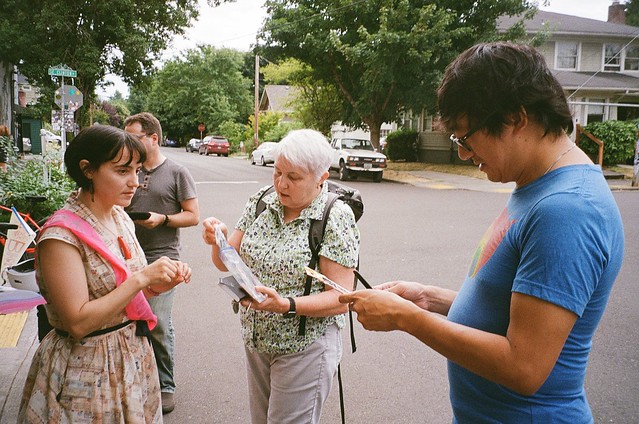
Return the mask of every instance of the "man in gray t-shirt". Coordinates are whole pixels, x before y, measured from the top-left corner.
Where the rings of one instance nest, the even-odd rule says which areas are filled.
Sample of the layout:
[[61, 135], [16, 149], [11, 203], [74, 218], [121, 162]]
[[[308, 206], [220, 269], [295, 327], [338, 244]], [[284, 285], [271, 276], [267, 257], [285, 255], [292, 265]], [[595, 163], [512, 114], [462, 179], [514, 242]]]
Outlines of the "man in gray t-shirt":
[[[161, 153], [159, 142], [162, 138], [162, 130], [159, 122], [152, 114], [144, 112], [125, 119], [125, 131], [140, 137], [147, 149], [147, 157], [139, 174], [139, 186], [127, 211], [152, 213], [148, 219], [135, 221], [136, 235], [150, 264], [162, 256], [166, 256], [172, 259], [179, 260], [180, 241], [179, 228], [197, 225], [199, 220], [199, 208], [194, 180], [186, 168], [168, 159]], [[172, 321], [172, 307], [175, 289], [169, 291], [148, 299], [152, 309], [158, 318], [158, 323], [151, 333], [150, 339], [153, 346], [157, 364], [162, 395], [162, 407], [163, 413], [171, 412], [175, 405], [173, 397], [176, 389], [174, 378], [174, 351], [175, 339]]]

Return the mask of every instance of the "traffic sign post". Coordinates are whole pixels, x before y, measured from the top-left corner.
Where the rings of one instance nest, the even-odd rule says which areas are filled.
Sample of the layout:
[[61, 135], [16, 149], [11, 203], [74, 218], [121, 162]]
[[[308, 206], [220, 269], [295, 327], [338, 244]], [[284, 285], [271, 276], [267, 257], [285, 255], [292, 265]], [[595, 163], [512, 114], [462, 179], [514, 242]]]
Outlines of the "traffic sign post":
[[49, 69], [48, 67], [48, 75], [55, 76], [66, 77], [70, 77], [74, 78], [77, 77], [77, 71], [67, 68], [50, 67]]
[[55, 102], [60, 108], [65, 110], [69, 110], [73, 112], [79, 108], [83, 105], [83, 94], [75, 86], [71, 85], [67, 85], [57, 89], [55, 92]]
[[201, 122], [198, 126], [198, 129], [200, 133], [200, 141], [202, 141], [202, 134], [205, 130], [206, 128], [204, 124], [202, 123]]
[[[61, 150], [63, 157], [66, 150], [66, 125], [64, 124], [67, 113], [68, 112], [72, 113], [83, 105], [83, 95], [75, 86], [71, 85], [65, 87], [64, 81], [64, 77], [77, 78], [77, 71], [70, 68], [66, 65], [60, 63], [59, 65], [48, 68], [48, 75], [56, 77], [61, 77], [61, 86], [55, 93], [55, 97], [54, 101], [61, 109], [62, 123], [63, 121], [61, 135], [62, 139], [61, 144]], [[62, 164], [62, 168], [64, 169], [64, 164]]]

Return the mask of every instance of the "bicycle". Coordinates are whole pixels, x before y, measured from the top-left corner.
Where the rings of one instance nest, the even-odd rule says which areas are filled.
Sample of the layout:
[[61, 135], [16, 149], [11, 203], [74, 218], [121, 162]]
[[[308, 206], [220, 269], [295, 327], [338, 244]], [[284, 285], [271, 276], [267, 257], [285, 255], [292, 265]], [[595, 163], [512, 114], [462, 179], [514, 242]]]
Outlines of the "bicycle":
[[[35, 244], [33, 241], [23, 254], [19, 262], [15, 265], [2, 270], [2, 277], [13, 287], [19, 289], [33, 291], [39, 293], [39, 287], [36, 280], [35, 273]], [[53, 328], [49, 322], [44, 305], [37, 305], [38, 334], [38, 338], [40, 342]], [[31, 228], [34, 232], [38, 233], [48, 218], [44, 218], [38, 221], [33, 219], [30, 212], [25, 213], [17, 211], [20, 216]], [[8, 223], [0, 223], [0, 259], [4, 254], [4, 250], [7, 238], [6, 231], [10, 229], [16, 229], [19, 225]], [[35, 204], [46, 201], [48, 199], [43, 196], [27, 196], [26, 199], [30, 204], [30, 211], [34, 209]], [[0, 204], [0, 212], [5, 211], [13, 213], [13, 209]]]
[[[18, 213], [21, 217], [31, 228], [31, 229], [37, 233], [46, 220], [46, 218], [37, 221], [32, 218], [30, 211], [25, 213], [18, 211]], [[26, 196], [26, 200], [31, 204], [29, 210], [33, 210], [35, 204], [46, 201], [48, 199], [43, 196]], [[0, 259], [2, 256], [7, 239], [6, 231], [0, 229]], [[32, 242], [25, 252], [24, 259], [34, 258], [35, 244]], [[13, 209], [3, 205], [0, 205], [0, 211], [4, 211], [13, 214]]]

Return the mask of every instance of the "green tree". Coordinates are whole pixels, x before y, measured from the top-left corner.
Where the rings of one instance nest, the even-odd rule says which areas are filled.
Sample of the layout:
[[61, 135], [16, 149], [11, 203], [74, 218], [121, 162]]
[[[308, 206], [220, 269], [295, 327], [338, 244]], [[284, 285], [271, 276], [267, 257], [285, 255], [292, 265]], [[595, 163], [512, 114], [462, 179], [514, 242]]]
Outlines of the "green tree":
[[639, 26], [639, 0], [630, 0], [626, 5], [626, 22], [628, 25]]
[[148, 95], [149, 88], [149, 84], [138, 84], [130, 88], [129, 96], [127, 99], [127, 106], [131, 114], [136, 114], [142, 112], [146, 110], [146, 106]]
[[296, 120], [300, 122], [303, 127], [315, 129], [325, 134], [329, 134], [332, 124], [336, 121], [340, 120], [342, 105], [340, 94], [331, 82], [320, 81], [313, 75], [313, 71], [310, 66], [294, 58], [289, 58], [277, 64], [270, 64], [262, 68], [265, 80], [271, 83], [293, 85], [299, 89], [297, 97], [292, 102], [292, 106], [295, 111], [293, 115]]
[[295, 58], [309, 65], [316, 80], [332, 84], [339, 92], [342, 102], [341, 121], [352, 126], [366, 125], [371, 132], [371, 141], [379, 148], [379, 132], [382, 122], [393, 121], [402, 110], [434, 110], [436, 89], [446, 65], [464, 49], [480, 40], [496, 38], [496, 19], [503, 15], [518, 15], [535, 8], [532, 0], [373, 0], [358, 2], [344, 2], [337, 0], [267, 0], [266, 6], [270, 13], [262, 29], [262, 48], [271, 60], [286, 57]]
[[231, 146], [232, 152], [238, 152], [240, 149], [240, 143], [242, 143], [246, 146], [248, 141], [251, 139], [247, 125], [232, 121], [226, 121], [219, 125], [218, 130], [219, 134], [227, 138]]
[[219, 125], [226, 121], [246, 122], [248, 115], [252, 109], [253, 101], [250, 89], [251, 82], [242, 73], [245, 53], [230, 49], [217, 49], [211, 46], [199, 46], [198, 48], [187, 51], [183, 58], [178, 58], [170, 61], [154, 75], [145, 105], [148, 111], [154, 113], [161, 122], [165, 132], [185, 138], [197, 134], [197, 126], [200, 122], [205, 123], [208, 132], [217, 132]]
[[[63, 63], [78, 71], [78, 76], [73, 82], [85, 96], [85, 104], [95, 100], [95, 87], [108, 72], [119, 75], [131, 85], [138, 82], [154, 69], [153, 63], [160, 55], [174, 35], [183, 33], [190, 22], [198, 16], [197, 0], [182, 0], [169, 3], [159, 0], [3, 0], [0, 4], [0, 55], [3, 60], [17, 65], [20, 71], [31, 81], [41, 87], [50, 87], [55, 84], [47, 74], [47, 68]], [[42, 99], [46, 103], [52, 103], [53, 96]], [[81, 108], [78, 112], [83, 113], [89, 108]]]

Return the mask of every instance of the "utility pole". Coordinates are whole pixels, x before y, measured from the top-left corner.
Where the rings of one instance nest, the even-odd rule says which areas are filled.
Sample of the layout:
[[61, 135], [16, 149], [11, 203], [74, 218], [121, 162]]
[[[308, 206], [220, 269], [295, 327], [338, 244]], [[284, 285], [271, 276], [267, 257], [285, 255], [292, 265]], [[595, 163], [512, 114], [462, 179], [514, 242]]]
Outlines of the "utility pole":
[[254, 107], [254, 148], [257, 148], [259, 141], [258, 133], [259, 125], [258, 127], [259, 105], [259, 55], [256, 55], [255, 58], [255, 91], [254, 98], [255, 96]]
[[632, 187], [637, 187], [639, 184], [638, 180], [639, 168], [639, 123], [637, 123], [637, 138], [635, 148], [635, 153], [633, 165], [633, 178], [631, 184]]

